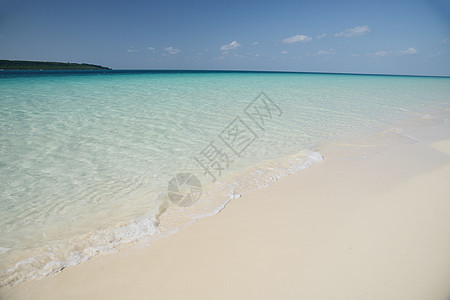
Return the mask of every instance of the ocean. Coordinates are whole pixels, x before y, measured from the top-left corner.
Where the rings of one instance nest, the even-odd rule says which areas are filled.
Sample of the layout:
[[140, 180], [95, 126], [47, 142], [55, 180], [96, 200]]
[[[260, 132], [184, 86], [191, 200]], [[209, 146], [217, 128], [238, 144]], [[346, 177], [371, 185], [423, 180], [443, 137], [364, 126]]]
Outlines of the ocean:
[[243, 193], [267, 186], [284, 176], [298, 172], [324, 160], [319, 147], [334, 140], [355, 138], [391, 128], [391, 124], [403, 120], [426, 117], [427, 113], [450, 108], [450, 77], [438, 77], [267, 72], [163, 71], [107, 71], [13, 72], [1, 71], [0, 76], [0, 287], [35, 278], [40, 278], [85, 261], [97, 254], [115, 252], [121, 244], [140, 242], [148, 243], [178, 231], [201, 217], [217, 214], [230, 200], [238, 201]]

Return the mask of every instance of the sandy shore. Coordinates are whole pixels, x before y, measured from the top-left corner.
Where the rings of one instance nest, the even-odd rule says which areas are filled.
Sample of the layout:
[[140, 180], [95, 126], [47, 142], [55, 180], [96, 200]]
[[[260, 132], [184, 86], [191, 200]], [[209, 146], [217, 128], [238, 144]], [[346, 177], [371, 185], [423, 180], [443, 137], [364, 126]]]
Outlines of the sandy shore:
[[42, 280], [34, 280], [0, 290], [0, 299], [278, 299], [450, 299], [450, 132], [448, 123], [414, 132], [414, 137], [422, 141], [407, 138], [397, 140], [395, 145], [374, 145], [369, 142], [331, 144], [320, 150], [326, 160], [301, 173], [282, 179], [266, 189], [252, 192], [230, 202], [220, 214], [200, 220], [177, 234], [157, 241], [150, 247], [126, 249], [117, 254], [100, 256]]

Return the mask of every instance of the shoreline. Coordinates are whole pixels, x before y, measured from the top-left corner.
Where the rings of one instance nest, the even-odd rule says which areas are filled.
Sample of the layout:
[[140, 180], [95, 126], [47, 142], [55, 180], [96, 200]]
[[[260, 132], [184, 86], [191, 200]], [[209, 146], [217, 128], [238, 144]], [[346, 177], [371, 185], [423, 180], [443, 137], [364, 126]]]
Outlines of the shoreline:
[[[430, 124], [406, 128], [405, 140], [395, 140], [393, 145], [362, 143], [349, 144], [331, 143], [318, 151], [327, 159], [305, 171], [282, 178], [267, 188], [253, 191], [231, 202], [217, 215], [200, 219], [180, 232], [167, 238], [155, 240], [150, 247], [135, 247], [126, 244], [118, 254], [97, 256], [86, 262], [40, 280], [30, 280], [15, 286], [0, 289], [0, 299], [45, 299], [79, 297], [96, 298], [100, 297], [119, 298], [130, 296], [141, 298], [152, 295], [156, 298], [246, 298], [250, 297], [271, 298], [278, 296], [316, 298], [326, 297], [341, 298], [404, 298], [415, 299], [449, 296], [450, 290], [443, 284], [450, 279], [450, 264], [443, 260], [450, 249], [450, 222], [444, 218], [450, 211], [447, 201], [450, 191], [446, 185], [450, 172], [449, 123]], [[425, 294], [434, 282], [436, 294]]]

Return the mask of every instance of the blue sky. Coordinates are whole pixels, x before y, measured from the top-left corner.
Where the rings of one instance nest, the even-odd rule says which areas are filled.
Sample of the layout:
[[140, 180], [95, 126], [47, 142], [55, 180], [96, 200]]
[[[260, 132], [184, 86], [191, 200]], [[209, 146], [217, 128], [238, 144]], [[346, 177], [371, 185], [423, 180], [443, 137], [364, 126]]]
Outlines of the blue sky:
[[405, 74], [450, 75], [450, 0], [374, 1], [223, 1], [203, 0], [185, 1], [177, 0], [155, 1], [84, 1], [60, 1], [0, 0], [0, 59], [13, 59], [95, 63], [118, 69], [210, 69], [277, 70], [315, 72], [335, 72]]

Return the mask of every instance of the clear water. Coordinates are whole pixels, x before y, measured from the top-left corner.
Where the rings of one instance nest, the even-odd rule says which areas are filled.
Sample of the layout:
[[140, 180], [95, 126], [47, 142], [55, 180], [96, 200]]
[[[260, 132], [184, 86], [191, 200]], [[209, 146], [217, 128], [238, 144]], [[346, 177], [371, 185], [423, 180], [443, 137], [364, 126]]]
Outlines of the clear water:
[[[228, 201], [246, 191], [266, 185], [277, 178], [302, 169], [323, 159], [315, 151], [318, 145], [338, 137], [349, 136], [383, 128], [394, 121], [431, 109], [450, 106], [450, 78], [317, 74], [211, 72], [123, 72], [32, 72], [0, 73], [0, 286], [50, 274], [104, 252], [113, 251], [119, 244], [169, 234], [201, 216], [215, 213]], [[192, 206], [180, 207], [171, 202], [167, 195], [168, 182], [178, 173], [193, 173], [201, 182], [203, 190], [201, 198]], [[195, 159], [204, 162], [212, 145], [222, 152], [221, 169], [207, 173]], [[260, 106], [260, 113], [267, 117], [246, 114], [245, 109], [262, 91], [268, 96], [271, 115]], [[227, 146], [223, 138], [232, 138], [233, 120], [240, 117], [238, 130], [247, 130], [241, 142], [233, 144], [238, 155]]]

